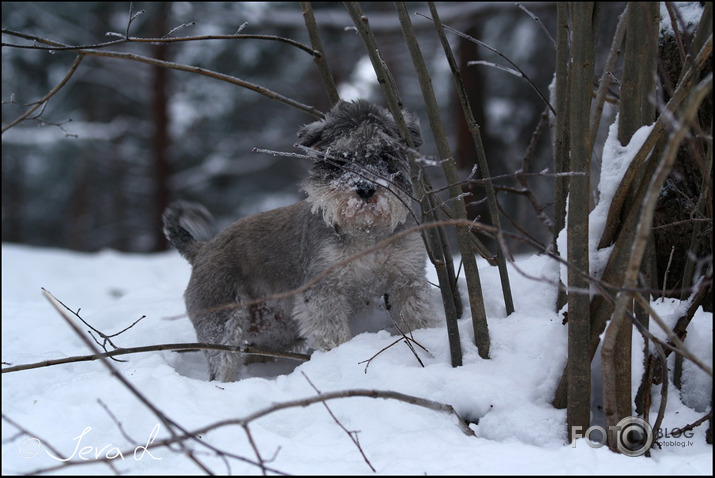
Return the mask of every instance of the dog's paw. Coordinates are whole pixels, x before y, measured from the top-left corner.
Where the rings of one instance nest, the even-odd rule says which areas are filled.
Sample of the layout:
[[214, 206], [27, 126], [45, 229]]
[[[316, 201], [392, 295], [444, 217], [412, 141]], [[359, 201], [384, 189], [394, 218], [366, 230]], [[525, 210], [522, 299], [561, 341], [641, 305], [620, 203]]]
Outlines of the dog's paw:
[[325, 351], [330, 350], [346, 342], [352, 338], [349, 330], [339, 330], [329, 334], [314, 335], [307, 341], [310, 347], [315, 350], [321, 350]]

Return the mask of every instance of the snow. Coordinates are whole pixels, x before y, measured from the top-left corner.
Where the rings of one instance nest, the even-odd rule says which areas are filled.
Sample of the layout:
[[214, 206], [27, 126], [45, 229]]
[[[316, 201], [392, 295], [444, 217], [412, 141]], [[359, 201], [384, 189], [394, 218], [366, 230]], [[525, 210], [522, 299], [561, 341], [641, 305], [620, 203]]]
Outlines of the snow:
[[[602, 159], [598, 187], [598, 201], [589, 215], [589, 264], [590, 274], [594, 277], [600, 278], [610, 256], [613, 246], [598, 249], [598, 244], [605, 229], [609, 210], [614, 196], [623, 177], [632, 161], [646, 140], [652, 129], [654, 124], [643, 126], [633, 134], [628, 145], [622, 146], [618, 138], [618, 115], [609, 127], [608, 136], [603, 146]], [[557, 239], [557, 243], [561, 256], [567, 261], [568, 255], [566, 227], [560, 233]], [[561, 268], [562, 278], [565, 284], [568, 284], [568, 275], [565, 263]]]
[[609, 210], [612, 200], [625, 173], [637, 153], [645, 142], [655, 124], [643, 126], [633, 133], [628, 146], [622, 146], [618, 138], [618, 116], [616, 116], [609, 129], [608, 136], [604, 144], [602, 156], [608, 159], [601, 166], [598, 188], [599, 200], [589, 216], [589, 233], [590, 269], [593, 276], [600, 277], [607, 263], [612, 247], [598, 250], [598, 244], [605, 229]]
[[378, 85], [376, 74], [372, 66], [371, 59], [366, 55], [356, 62], [353, 72], [351, 73], [349, 81], [341, 83], [338, 87], [340, 96], [343, 100], [348, 101], [359, 99], [368, 99], [372, 97], [372, 93]]
[[[205, 361], [201, 353], [151, 352], [124, 356], [112, 365], [157, 408], [189, 432], [224, 420], [239, 419], [279, 403], [316, 396], [315, 386], [321, 393], [357, 389], [393, 391], [452, 405], [460, 416], [472, 422], [473, 437], [461, 432], [453, 416], [395, 400], [355, 397], [332, 400], [327, 405], [343, 427], [356, 434], [366, 458], [379, 474], [712, 474], [712, 447], [704, 442], [705, 425], [695, 428], [692, 438], [670, 438], [662, 449], [652, 448], [652, 457], [627, 457], [577, 441], [574, 448], [567, 441], [564, 410], [555, 410], [550, 403], [566, 359], [566, 327], [553, 307], [558, 266], [543, 256], [520, 257], [509, 274], [515, 294], [516, 312], [506, 318], [496, 268], [479, 263], [491, 338], [491, 359], [480, 359], [474, 347], [469, 319], [459, 321], [465, 364], [451, 368], [445, 327], [416, 331], [415, 339], [430, 352], [418, 350], [424, 369], [404, 344], [397, 344], [378, 355], [366, 366], [365, 361], [396, 340], [385, 331], [364, 332], [332, 351], [315, 353], [309, 361], [274, 376], [275, 367], [255, 368], [264, 375], [232, 383], [208, 382]], [[196, 341], [193, 329], [184, 312], [182, 294], [189, 277], [189, 267], [177, 253], [131, 254], [108, 251], [92, 254], [2, 244], [2, 358], [5, 366], [90, 353], [86, 346], [40, 293], [43, 287], [96, 328], [106, 333], [117, 333], [144, 315], [146, 319], [111, 340], [121, 347]], [[28, 432], [22, 435], [9, 421], [3, 420], [2, 473], [26, 473], [63, 464], [58, 459], [71, 457], [76, 461], [105, 456], [119, 472], [135, 474], [182, 474], [202, 472], [195, 464], [175, 449], [142, 447], [170, 436], [165, 425], [98, 362], [80, 362], [2, 374], [2, 414]], [[292, 474], [366, 474], [373, 473], [356, 446], [321, 404], [275, 411], [249, 424], [254, 444], [270, 469]], [[686, 362], [683, 394], [671, 389], [664, 428], [681, 427], [698, 419], [708, 410], [712, 380]], [[242, 427], [233, 425], [201, 433], [201, 439], [222, 450], [256, 461], [256, 456]], [[187, 442], [200, 462], [215, 473], [259, 474], [257, 465], [219, 456], [197, 442]], [[712, 314], [699, 311], [691, 325], [687, 342], [692, 352], [712, 367]], [[654, 300], [654, 306], [671, 325], [683, 308], [683, 302]], [[101, 474], [113, 472], [106, 463], [62, 468], [59, 473]], [[653, 389], [655, 417], [660, 389]], [[640, 350], [639, 337], [634, 333], [634, 350]]]
[[[702, 17], [704, 6], [701, 2], [673, 2], [672, 5], [679, 16], [679, 32], [685, 30], [689, 32], [694, 32]], [[673, 30], [671, 19], [666, 7], [665, 2], [660, 2], [660, 33], [661, 37], [667, 34], [672, 36]]]

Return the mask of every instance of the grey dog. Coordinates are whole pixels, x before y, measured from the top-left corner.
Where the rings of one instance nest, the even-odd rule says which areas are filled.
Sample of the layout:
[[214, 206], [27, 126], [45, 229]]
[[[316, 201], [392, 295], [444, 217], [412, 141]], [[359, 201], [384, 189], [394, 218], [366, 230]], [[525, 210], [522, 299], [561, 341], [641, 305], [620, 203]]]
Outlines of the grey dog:
[[[291, 349], [302, 342], [306, 350], [329, 350], [351, 339], [350, 322], [363, 308], [377, 306], [384, 297], [394, 322], [402, 329], [412, 330], [436, 325], [429, 298], [430, 292], [425, 276], [425, 248], [417, 232], [399, 234], [415, 224], [411, 207], [412, 197], [407, 148], [390, 113], [385, 109], [362, 100], [351, 102], [340, 101], [322, 120], [303, 126], [298, 133], [298, 146], [314, 161], [309, 176], [301, 185], [308, 198], [295, 204], [240, 219], [206, 242], [197, 241], [190, 231], [199, 230], [207, 214], [200, 206], [185, 202], [172, 203], [164, 213], [164, 232], [171, 243], [192, 266], [192, 274], [185, 295], [187, 311], [201, 342], [238, 346], [248, 345], [275, 351]], [[210, 380], [233, 381], [245, 374], [241, 354], [207, 350]], [[414, 116], [405, 113], [415, 146], [421, 145], [418, 121]], [[373, 247], [383, 240], [385, 246]]]

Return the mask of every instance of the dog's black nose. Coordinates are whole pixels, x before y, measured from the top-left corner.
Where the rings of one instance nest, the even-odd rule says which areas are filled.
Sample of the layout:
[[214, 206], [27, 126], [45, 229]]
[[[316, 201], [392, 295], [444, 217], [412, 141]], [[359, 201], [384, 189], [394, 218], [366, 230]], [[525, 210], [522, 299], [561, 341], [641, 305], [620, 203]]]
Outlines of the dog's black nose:
[[357, 194], [363, 199], [368, 199], [374, 195], [376, 188], [374, 184], [367, 182], [360, 182], [355, 185]]

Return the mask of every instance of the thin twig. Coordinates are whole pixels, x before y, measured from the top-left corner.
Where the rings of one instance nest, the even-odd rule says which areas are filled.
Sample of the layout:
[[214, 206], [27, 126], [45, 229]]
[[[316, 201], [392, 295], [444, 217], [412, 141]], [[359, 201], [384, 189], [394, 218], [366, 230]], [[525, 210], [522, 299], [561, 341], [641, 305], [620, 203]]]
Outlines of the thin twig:
[[[111, 335], [108, 335], [97, 329], [90, 324], [79, 315], [80, 309], [74, 311], [61, 301], [58, 298], [57, 301], [85, 325], [91, 329], [88, 333], [90, 334], [98, 345], [102, 347], [105, 352], [108, 352], [106, 346], [108, 342], [114, 349], [120, 348], [111, 341], [111, 337], [115, 337], [120, 335], [136, 325], [139, 322], [147, 316], [142, 316], [130, 325], [118, 332]], [[102, 344], [92, 335], [92, 331], [100, 336], [103, 340]], [[114, 360], [122, 362], [121, 360], [113, 359]]]
[[[2, 42], [2, 46], [20, 49], [40, 50], [53, 52], [62, 51], [77, 51], [89, 49], [100, 49], [127, 43], [148, 43], [153, 44], [213, 40], [245, 40], [252, 39], [276, 41], [288, 44], [308, 53], [312, 56], [317, 57], [321, 54], [308, 46], [294, 40], [274, 35], [246, 34], [216, 35], [204, 35], [177, 37], [146, 38], [142, 37], [124, 37], [120, 39], [104, 42], [82, 45], [68, 45], [53, 41], [37, 36], [3, 28], [2, 33], [48, 45], [50, 46], [30, 45], [24, 45]], [[185, 26], [181, 25], [172, 31]]]
[[250, 445], [256, 456], [259, 468], [260, 468], [263, 475], [267, 475], [266, 463], [261, 454], [250, 431], [248, 424], [244, 424], [243, 428], [248, 440]]
[[[175, 438], [178, 436], [174, 429], [175, 427], [185, 434], [186, 432], [179, 424], [170, 419], [150, 401], [112, 365], [110, 361], [105, 358], [101, 358], [102, 363], [118, 381], [119, 381], [155, 415], [165, 426], [171, 435]], [[71, 316], [61, 308], [61, 306], [53, 295], [43, 289], [43, 293], [48, 300], [70, 327], [91, 350], [96, 354], [100, 354], [99, 349], [87, 338], [73, 321]], [[206, 473], [210, 473], [210, 470], [197, 458], [192, 450], [185, 446], [183, 442], [178, 443], [184, 454], [190, 460]]]
[[6, 367], [2, 369], [1, 373], [8, 373], [70, 363], [99, 360], [105, 358], [110, 358], [118, 356], [133, 354], [167, 350], [176, 351], [183, 351], [216, 350], [226, 352], [293, 360], [298, 361], [306, 361], [310, 359], [310, 355], [288, 352], [279, 352], [256, 349], [249, 347], [202, 343], [168, 343], [163, 344], [144, 346], [121, 348], [102, 353], [46, 360], [39, 362]]
[[[374, 473], [376, 470], [370, 462], [361, 446], [357, 437], [359, 432], [355, 431], [349, 431], [340, 421], [335, 415], [324, 400], [322, 403], [328, 412], [331, 417], [340, 428], [346, 433], [358, 450], [362, 456], [365, 462]], [[322, 392], [316, 387], [305, 373], [301, 372], [304, 377], [309, 384], [316, 392], [319, 396]]]
[[667, 360], [662, 347], [658, 342], [653, 344], [660, 362], [662, 371], [661, 395], [658, 411], [653, 427], [656, 430], [660, 430], [660, 426], [664, 417], [666, 409], [668, 394], [668, 375]]
[[[496, 195], [490, 176], [490, 171], [479, 128], [473, 113], [464, 84], [461, 73], [453, 54], [452, 49], [446, 37], [441, 19], [434, 3], [430, 1], [428, 4], [435, 28], [447, 60], [450, 67], [462, 108], [463, 114], [474, 145], [476, 156], [476, 163], [481, 171], [482, 176], [487, 180], [485, 184], [487, 201], [491, 221], [496, 230], [501, 231], [501, 226]], [[513, 299], [506, 264], [507, 255], [505, 249], [498, 247], [495, 256], [495, 261], [499, 271], [503, 297], [508, 315], [514, 311]], [[485, 253], [480, 254], [486, 258]]]
[[53, 96], [68, 82], [79, 66], [83, 58], [81, 55], [78, 55], [67, 73], [64, 77], [49, 93], [39, 100], [27, 111], [14, 121], [2, 128], [1, 134], [26, 119], [39, 108], [45, 105], [48, 100]]
[[110, 409], [99, 397], [96, 401], [105, 411], [110, 418], [116, 425], [120, 433], [128, 443], [139, 443], [129, 436], [121, 422], [114, 414]]
[[322, 393], [316, 396], [279, 403], [253, 413], [242, 419], [228, 419], [203, 428], [193, 433], [204, 433], [217, 427], [235, 424], [241, 425], [280, 410], [298, 407], [302, 408], [317, 403], [338, 399], [356, 397], [392, 399], [451, 415], [457, 419], [460, 430], [468, 436], [474, 436], [474, 432], [467, 426], [465, 421], [459, 416], [451, 405], [393, 391], [358, 389]]
[[[268, 89], [233, 76], [199, 67], [161, 60], [131, 53], [118, 52], [99, 49], [76, 48], [39, 37], [3, 29], [2, 32], [51, 45], [53, 50], [67, 47], [81, 56], [97, 56], [135, 61], [152, 65], [158, 67], [179, 70], [206, 76], [233, 84], [256, 92], [272, 99], [296, 108], [320, 119], [325, 115], [314, 107], [305, 105]], [[171, 39], [150, 39], [162, 42], [180, 41], [179, 37]], [[16, 45], [8, 45], [6, 46], [19, 47]]]
[[[428, 118], [440, 159], [445, 160], [453, 158], [432, 84], [429, 72], [414, 31], [407, 8], [404, 2], [395, 3], [403, 35], [409, 51], [426, 106]], [[474, 340], [481, 358], [489, 358], [490, 341], [479, 272], [476, 262], [476, 258], [472, 251], [471, 233], [466, 227], [456, 226], [456, 237], [459, 250], [462, 256], [474, 334]], [[451, 160], [442, 162], [443, 173], [447, 182], [453, 211], [457, 219], [467, 219], [466, 205], [462, 196], [463, 191], [455, 184], [459, 182], [459, 175], [455, 162]]]
[[367, 363], [363, 372], [367, 374], [367, 370], [373, 359], [374, 359], [388, 349], [399, 343], [404, 341], [416, 358], [419, 364], [424, 368], [424, 364], [416, 352], [412, 344], [413, 343], [429, 354], [429, 351], [412, 337], [411, 331], [409, 336], [405, 335], [405, 334], [394, 320], [393, 321], [394, 325], [400, 333], [401, 337], [397, 339], [390, 344], [384, 347], [368, 359], [358, 362], [358, 364]]
[[325, 52], [318, 28], [314, 13], [310, 2], [300, 2], [305, 24], [309, 35], [314, 52], [320, 54], [314, 54], [314, 60], [318, 69], [322, 83], [332, 105], [336, 104], [340, 99], [339, 93], [327, 63]]
[[544, 208], [529, 186], [525, 173], [528, 169], [529, 161], [536, 147], [542, 129], [547, 123], [548, 115], [548, 111], [545, 109], [541, 116], [539, 121], [533, 133], [522, 161], [522, 168], [515, 172], [515, 176], [524, 189], [526, 195], [538, 217], [552, 235], [554, 232], [554, 226], [552, 221], [549, 216], [545, 213]]
[[128, 60], [148, 64], [159, 67], [194, 73], [230, 83], [256, 92], [269, 98], [293, 107], [305, 112], [317, 118], [322, 119], [325, 115], [313, 106], [308, 106], [259, 85], [254, 84], [236, 77], [200, 67], [171, 62], [129, 53], [116, 52], [101, 50], [78, 50], [78, 53], [88, 56], [96, 56]]
[[548, 30], [538, 16], [537, 16], [523, 5], [524, 4], [517, 3], [516, 6], [523, 11], [532, 18], [542, 30], [550, 41], [556, 50], [556, 42]]
[[[209, 432], [223, 427], [232, 426], [243, 427], [256, 420], [279, 411], [294, 408], [304, 408], [311, 405], [338, 399], [361, 397], [375, 399], [394, 400], [453, 416], [459, 428], [466, 436], [475, 436], [474, 431], [470, 429], [466, 422], [455, 410], [451, 405], [423, 398], [392, 391], [361, 389], [350, 389], [341, 391], [321, 393], [315, 396], [278, 403], [252, 413], [243, 418], [221, 420], [188, 432], [184, 431], [162, 440], [155, 440], [145, 446], [146, 450], [153, 450], [157, 448], [170, 447], [175, 444], [182, 446], [185, 440], [194, 440], [206, 447], [224, 455], [239, 459], [255, 466], [262, 467], [257, 462], [222, 451], [197, 438]], [[107, 462], [106, 458], [86, 460], [74, 460], [66, 462], [62, 465], [35, 471], [31, 474], [45, 473], [70, 466], [93, 464]], [[282, 474], [279, 470], [266, 467], [264, 471]], [[122, 455], [131, 455], [135, 450], [121, 451]], [[3, 419], [9, 419], [3, 415]], [[209, 469], [208, 473], [212, 474]]]
[[[548, 100], [528, 76], [522, 69], [502, 53], [494, 48], [475, 38], [446, 25], [443, 25], [445, 29], [467, 40], [485, 48], [501, 57], [509, 63], [514, 69], [518, 71], [536, 93], [550, 109], [555, 116], [556, 113]], [[417, 15], [422, 17], [430, 21], [434, 21], [433, 19], [418, 12]]]
[[146, 11], [142, 9], [134, 13], [133, 9], [134, 3], [130, 1], [129, 10], [129, 15], [127, 23], [125, 37], [129, 37], [130, 28], [133, 21], [139, 16], [146, 13]]
[[678, 428], [682, 432], [689, 431], [699, 426], [712, 417], [713, 412], [711, 409], [709, 412], [699, 419], [692, 423]]
[[622, 42], [625, 35], [627, 12], [632, 4], [628, 3], [619, 18], [609, 52], [607, 60], [602, 73], [594, 102], [593, 111], [590, 123], [591, 132], [590, 135], [590, 145], [595, 145], [596, 138], [600, 123], [605, 102], [607, 97], [610, 81], [613, 77], [612, 72], [620, 55]]
[[648, 302], [641, 294], [633, 294], [638, 303], [648, 312], [650, 316], [667, 336], [667, 342], [666, 342], [648, 333], [648, 338], [655, 342], [660, 344], [667, 353], [664, 351], [665, 357], [673, 351], [685, 358], [689, 360], [708, 375], [712, 377], [713, 373], [712, 368], [706, 364], [688, 350], [683, 342], [673, 329], [671, 329], [655, 311]]
[[667, 283], [668, 278], [673, 257], [675, 250], [675, 245], [671, 246], [671, 250], [666, 268], [664, 273], [663, 280], [663, 290], [661, 296], [661, 303], [665, 300], [666, 293]]
[[664, 2], [666, 9], [668, 13], [669, 17], [680, 55], [681, 64], [685, 64], [688, 59], [683, 42], [682, 34], [680, 30], [681, 19], [679, 14], [673, 5], [673, 2]]
[[[396, 322], [393, 321], [394, 325], [400, 333], [405, 344], [411, 351], [422, 368], [426, 367], [425, 366], [416, 351], [412, 343], [417, 345], [429, 354], [429, 351], [423, 346], [416, 341], [413, 336], [411, 330], [409, 330], [409, 338], [405, 333], [399, 326]], [[406, 325], [407, 324], [404, 320], [404, 318], [401, 313], [401, 317]]]

